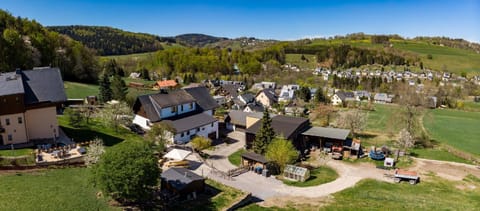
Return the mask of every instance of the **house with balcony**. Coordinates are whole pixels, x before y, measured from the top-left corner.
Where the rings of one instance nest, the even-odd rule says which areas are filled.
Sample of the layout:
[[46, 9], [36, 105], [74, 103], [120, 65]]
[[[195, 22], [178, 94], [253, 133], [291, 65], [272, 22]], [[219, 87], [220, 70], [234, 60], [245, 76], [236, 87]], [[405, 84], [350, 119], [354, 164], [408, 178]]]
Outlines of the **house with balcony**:
[[12, 72], [0, 73], [0, 146], [4, 145], [19, 144], [32, 144], [37, 140], [56, 140], [59, 136], [59, 128], [57, 118], [57, 112], [67, 100], [61, 75], [59, 68], [38, 68], [33, 70], [19, 70]]
[[159, 93], [139, 96], [134, 104], [133, 109], [135, 114], [133, 123], [139, 125], [145, 130], [149, 130], [153, 124], [162, 123], [170, 124], [175, 130], [171, 133], [169, 138], [172, 143], [181, 144], [188, 143], [194, 136], [201, 136], [213, 139], [217, 139], [219, 135], [218, 132], [218, 120], [213, 117], [214, 111], [219, 106], [210, 94], [207, 88], [202, 86], [198, 86], [174, 90], [164, 90]]

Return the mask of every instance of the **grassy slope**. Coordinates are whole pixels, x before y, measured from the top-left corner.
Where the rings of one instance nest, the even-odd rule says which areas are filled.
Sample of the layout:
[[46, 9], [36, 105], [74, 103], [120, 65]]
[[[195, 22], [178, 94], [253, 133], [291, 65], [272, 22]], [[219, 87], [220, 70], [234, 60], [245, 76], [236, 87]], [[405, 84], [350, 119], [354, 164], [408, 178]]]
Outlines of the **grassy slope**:
[[75, 82], [71, 82], [65, 81], [64, 84], [65, 90], [68, 98], [79, 99], [83, 99], [87, 96], [94, 95], [98, 95], [99, 91], [98, 86], [96, 85], [79, 83]]
[[[425, 67], [439, 71], [443, 71], [444, 67], [449, 71], [456, 73], [460, 73], [461, 71], [480, 73], [480, 55], [472, 51], [468, 50], [446, 47], [435, 45], [431, 45], [427, 43], [419, 41], [414, 41], [392, 40], [393, 48], [416, 54], [419, 56]], [[371, 48], [380, 49], [384, 46], [380, 44], [371, 44], [370, 40], [358, 40], [354, 41], [338, 40], [316, 40], [310, 45], [328, 45], [349, 44], [353, 46]], [[432, 54], [432, 60], [426, 58], [428, 54]]]
[[301, 58], [302, 54], [287, 54], [286, 57], [286, 62], [291, 64], [295, 64], [297, 65], [303, 70], [307, 68], [308, 69], [312, 69], [316, 68], [317, 65], [315, 55], [304, 54], [304, 56], [308, 59], [308, 63], [307, 61], [302, 61]]
[[437, 109], [428, 112], [424, 119], [424, 125], [427, 130], [431, 134], [432, 138], [440, 142], [445, 143], [459, 149], [473, 154], [480, 155], [480, 132], [479, 128], [480, 122], [480, 112], [467, 112], [455, 110], [446, 110]]
[[109, 207], [105, 198], [96, 199], [96, 191], [94, 187], [88, 183], [88, 170], [85, 168], [67, 168], [69, 169], [48, 170], [34, 173], [16, 174], [0, 176], [0, 196], [2, 203], [0, 203], [0, 210], [112, 210], [115, 208]]

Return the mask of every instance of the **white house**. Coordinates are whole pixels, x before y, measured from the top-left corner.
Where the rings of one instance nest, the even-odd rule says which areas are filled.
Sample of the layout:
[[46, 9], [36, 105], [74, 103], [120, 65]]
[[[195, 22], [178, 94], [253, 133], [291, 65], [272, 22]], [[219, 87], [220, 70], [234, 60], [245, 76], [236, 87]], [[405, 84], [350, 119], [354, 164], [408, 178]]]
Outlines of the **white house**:
[[291, 85], [286, 85], [282, 86], [282, 87], [279, 98], [279, 102], [287, 102], [294, 99], [295, 95], [296, 94], [294, 94], [296, 90], [299, 90], [300, 86], [296, 84], [289, 84]]
[[173, 143], [182, 144], [189, 142], [195, 136], [201, 136], [215, 139], [219, 137], [218, 130], [218, 120], [213, 117], [214, 109], [220, 107], [210, 94], [207, 88], [200, 86], [164, 92], [148, 95], [139, 96], [136, 101], [133, 108], [135, 115], [133, 123], [138, 125], [147, 130], [149, 130], [153, 124], [161, 122], [169, 124], [175, 129], [174, 133], [169, 136]]
[[355, 98], [354, 93], [351, 92], [337, 91], [331, 98], [332, 105], [341, 105], [345, 102], [350, 101], [355, 101]]

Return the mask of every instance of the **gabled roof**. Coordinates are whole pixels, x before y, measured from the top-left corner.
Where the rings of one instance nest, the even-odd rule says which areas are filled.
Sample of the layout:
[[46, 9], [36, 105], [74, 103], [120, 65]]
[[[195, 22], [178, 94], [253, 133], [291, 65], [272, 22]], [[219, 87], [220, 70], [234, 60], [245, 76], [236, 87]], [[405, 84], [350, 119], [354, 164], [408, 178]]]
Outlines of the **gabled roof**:
[[193, 129], [210, 124], [217, 121], [214, 117], [204, 113], [200, 113], [194, 115], [188, 116], [174, 120], [163, 120], [162, 122], [169, 124], [173, 127], [174, 127], [176, 131], [174, 132], [179, 133], [184, 132]]
[[238, 95], [238, 90], [240, 87], [240, 85], [236, 84], [223, 84], [225, 85], [221, 85], [221, 86], [226, 92], [234, 98], [236, 98]]
[[255, 97], [256, 96], [254, 96], [250, 93], [247, 93], [243, 94], [239, 96], [238, 97], [238, 98], [242, 98], [245, 102], [245, 103], [249, 103], [254, 101]]
[[25, 103], [30, 104], [42, 102], [52, 102], [56, 103], [61, 102], [65, 102], [67, 98], [59, 68], [42, 68], [31, 70], [21, 71], [22, 81], [23, 79], [23, 85], [25, 92]]
[[312, 127], [301, 134], [303, 135], [313, 136], [320, 137], [333, 139], [342, 140], [346, 140], [349, 134], [350, 134], [350, 130], [344, 129], [333, 128], [319, 127]]
[[199, 86], [195, 87], [183, 88], [188, 93], [194, 98], [196, 99], [197, 103], [201, 108], [203, 110], [211, 110], [219, 107], [219, 106], [215, 100], [210, 94], [208, 89], [206, 87], [202, 86]]
[[[291, 138], [295, 131], [299, 130], [303, 130], [302, 125], [303, 125], [309, 121], [308, 119], [300, 117], [295, 117], [279, 115], [277, 116], [272, 117], [272, 121], [271, 125], [274, 130], [276, 135], [282, 135], [287, 139]], [[256, 134], [257, 132], [260, 128], [262, 124], [262, 121], [259, 121], [254, 124], [248, 128], [246, 130], [247, 133]]]
[[167, 182], [176, 189], [178, 190], [182, 190], [184, 188], [189, 184], [195, 181], [202, 180], [204, 180], [204, 178], [187, 169], [183, 168], [171, 168], [167, 170], [163, 172], [162, 172], [161, 176], [162, 180], [166, 180], [166, 182]]
[[353, 92], [346, 92], [342, 91], [338, 91], [334, 94], [336, 95], [343, 101], [351, 99], [355, 99], [353, 98], [355, 97]]
[[262, 93], [264, 93], [267, 98], [271, 101], [275, 103], [276, 101], [277, 103], [278, 99], [276, 95], [275, 96], [275, 92], [274, 89], [264, 89], [260, 91], [257, 95], [257, 96]]
[[162, 108], [170, 107], [176, 105], [187, 104], [185, 103], [195, 102], [195, 99], [188, 93], [185, 90], [181, 89], [177, 90], [165, 92], [161, 92], [156, 94], [148, 95], [152, 102], [153, 102], [157, 105]]
[[251, 111], [256, 112], [262, 112], [264, 111], [264, 107], [260, 105], [254, 104], [247, 104], [246, 108], [247, 106]]
[[242, 154], [241, 157], [246, 158], [246, 159], [256, 161], [260, 163], [264, 164], [268, 163], [268, 160], [262, 155], [252, 152], [246, 152]]

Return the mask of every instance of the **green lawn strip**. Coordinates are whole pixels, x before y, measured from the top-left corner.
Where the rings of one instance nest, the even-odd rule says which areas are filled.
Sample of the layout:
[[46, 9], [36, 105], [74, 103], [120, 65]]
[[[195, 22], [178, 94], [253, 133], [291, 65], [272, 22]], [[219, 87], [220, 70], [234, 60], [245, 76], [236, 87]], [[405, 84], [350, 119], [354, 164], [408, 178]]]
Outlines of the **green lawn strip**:
[[407, 183], [402, 183], [398, 184], [383, 182], [369, 179], [361, 181], [353, 187], [340, 192], [333, 195], [336, 201], [322, 208], [324, 210], [390, 210], [474, 210], [480, 207], [480, 190], [469, 191], [461, 190], [455, 187], [456, 183], [436, 178], [433, 181], [423, 181], [416, 185], [411, 185]]
[[65, 81], [64, 84], [66, 94], [68, 98], [73, 99], [83, 99], [87, 96], [94, 95], [98, 95], [99, 91], [99, 89], [98, 85], [79, 83], [75, 82], [71, 82]]
[[6, 156], [13, 157], [18, 156], [31, 155], [33, 153], [33, 149], [27, 148], [23, 148], [25, 149], [16, 149], [12, 150], [10, 149], [0, 150], [0, 156]]
[[430, 149], [420, 148], [410, 149], [410, 154], [415, 157], [428, 159], [437, 160], [448, 161], [461, 163], [472, 164], [472, 162], [464, 159], [455, 155], [451, 153], [446, 150], [437, 148]]
[[143, 140], [143, 137], [140, 136], [123, 127], [119, 127], [117, 132], [114, 128], [109, 128], [102, 125], [100, 121], [96, 119], [91, 119], [89, 123], [84, 125], [83, 127], [77, 128], [71, 126], [65, 116], [58, 116], [58, 120], [61, 127], [68, 137], [73, 138], [75, 142], [79, 142], [90, 141], [97, 137], [102, 139], [105, 146], [112, 146], [121, 142], [125, 140]]
[[241, 162], [241, 155], [246, 152], [248, 152], [244, 149], [241, 149], [237, 151], [228, 156], [228, 160], [231, 161], [229, 162], [236, 166], [240, 166]]
[[478, 156], [480, 155], [480, 132], [479, 128], [480, 122], [480, 112], [466, 112], [457, 110], [445, 109], [437, 109], [428, 112], [423, 119], [424, 125], [432, 139], [442, 143], [447, 144], [455, 148], [472, 154]]
[[329, 167], [325, 166], [321, 166], [321, 167], [311, 170], [310, 171], [310, 178], [303, 182], [292, 181], [287, 179], [283, 179], [283, 183], [290, 186], [303, 187], [307, 187], [320, 185], [326, 183], [333, 181], [338, 178], [339, 175], [338, 175], [336, 171]]
[[96, 190], [88, 181], [89, 173], [87, 168], [67, 168], [63, 169], [47, 170], [29, 173], [23, 173], [0, 176], [0, 196], [2, 203], [0, 203], [0, 210], [121, 210], [109, 206], [106, 199], [102, 197], [97, 199], [96, 194]]

